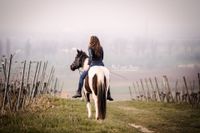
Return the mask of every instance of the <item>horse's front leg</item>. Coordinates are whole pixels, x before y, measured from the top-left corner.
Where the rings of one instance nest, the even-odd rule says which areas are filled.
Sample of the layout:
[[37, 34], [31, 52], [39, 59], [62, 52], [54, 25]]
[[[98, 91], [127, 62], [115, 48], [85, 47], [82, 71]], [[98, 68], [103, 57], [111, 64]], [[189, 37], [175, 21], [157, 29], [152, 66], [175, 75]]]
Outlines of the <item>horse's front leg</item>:
[[86, 104], [88, 112], [88, 118], [91, 118], [92, 114], [91, 109], [90, 96], [90, 94], [88, 93], [86, 93], [86, 98], [87, 104]]

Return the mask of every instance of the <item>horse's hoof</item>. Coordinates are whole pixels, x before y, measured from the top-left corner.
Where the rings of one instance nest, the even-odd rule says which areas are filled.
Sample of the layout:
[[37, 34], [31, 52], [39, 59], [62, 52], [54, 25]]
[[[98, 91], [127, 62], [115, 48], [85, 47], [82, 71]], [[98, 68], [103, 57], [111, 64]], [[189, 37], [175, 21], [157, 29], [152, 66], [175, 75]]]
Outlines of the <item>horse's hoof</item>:
[[93, 118], [91, 117], [93, 116], [88, 116], [89, 119]]

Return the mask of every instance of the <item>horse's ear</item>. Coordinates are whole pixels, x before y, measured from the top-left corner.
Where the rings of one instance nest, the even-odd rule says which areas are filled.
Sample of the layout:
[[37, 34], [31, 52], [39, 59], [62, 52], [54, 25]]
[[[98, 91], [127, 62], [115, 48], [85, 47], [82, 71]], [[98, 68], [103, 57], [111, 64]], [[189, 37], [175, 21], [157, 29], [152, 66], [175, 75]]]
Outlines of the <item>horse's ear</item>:
[[77, 53], [81, 53], [80, 52], [77, 48]]

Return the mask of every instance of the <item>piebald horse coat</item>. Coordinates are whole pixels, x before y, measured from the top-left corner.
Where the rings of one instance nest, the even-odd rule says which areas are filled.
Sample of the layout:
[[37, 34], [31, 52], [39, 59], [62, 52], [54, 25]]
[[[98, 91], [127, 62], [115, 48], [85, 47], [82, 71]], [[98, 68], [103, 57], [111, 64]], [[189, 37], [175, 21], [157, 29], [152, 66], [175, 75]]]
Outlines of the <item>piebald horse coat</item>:
[[89, 67], [88, 62], [88, 57], [85, 53], [85, 52], [77, 50], [78, 53], [76, 57], [74, 62], [72, 63], [71, 68], [73, 70], [78, 69], [80, 68], [84, 70], [88, 70], [89, 69], [88, 74], [85, 79], [84, 82], [84, 92], [86, 99], [87, 103], [88, 117], [91, 118], [92, 116], [91, 106], [90, 99], [90, 95], [91, 93], [94, 100], [96, 115], [96, 119], [105, 119], [106, 115], [106, 106], [107, 92], [109, 87], [110, 75], [109, 71], [106, 67], [102, 66], [93, 66], [89, 68]]

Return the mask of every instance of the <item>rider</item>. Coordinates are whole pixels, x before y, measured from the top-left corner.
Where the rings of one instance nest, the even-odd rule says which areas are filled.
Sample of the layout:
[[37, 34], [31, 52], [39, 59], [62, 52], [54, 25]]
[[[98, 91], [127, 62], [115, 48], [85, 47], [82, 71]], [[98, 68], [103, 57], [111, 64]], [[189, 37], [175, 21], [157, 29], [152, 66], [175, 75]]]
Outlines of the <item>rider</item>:
[[[104, 66], [103, 60], [104, 54], [102, 46], [101, 47], [100, 42], [98, 38], [99, 37], [93, 36], [91, 36], [88, 50], [89, 54], [89, 59], [88, 64], [90, 67], [95, 66]], [[73, 97], [74, 98], [80, 97], [82, 96], [81, 92], [83, 85], [84, 80], [88, 73], [89, 68], [88, 70], [84, 70], [80, 77], [79, 82], [78, 89], [76, 93]], [[113, 97], [112, 99], [110, 92], [110, 89], [108, 89], [107, 98], [108, 100], [113, 101]]]

